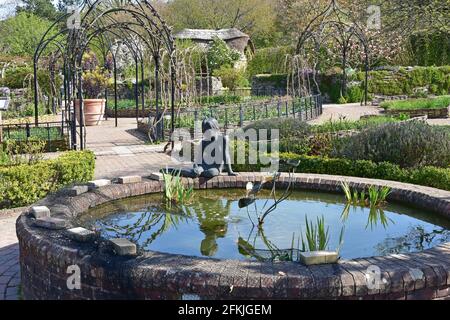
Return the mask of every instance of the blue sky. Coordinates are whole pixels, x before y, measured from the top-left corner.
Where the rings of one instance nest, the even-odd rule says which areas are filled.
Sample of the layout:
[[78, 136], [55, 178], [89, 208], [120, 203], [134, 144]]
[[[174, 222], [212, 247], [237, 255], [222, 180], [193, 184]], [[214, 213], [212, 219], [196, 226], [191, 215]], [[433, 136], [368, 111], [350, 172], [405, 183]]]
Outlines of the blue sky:
[[[0, 0], [0, 20], [6, 19], [5, 18], [9, 15], [14, 13], [14, 11], [15, 7], [22, 1], [18, 0]], [[53, 0], [53, 4], [57, 4], [58, 1], [57, 0]]]

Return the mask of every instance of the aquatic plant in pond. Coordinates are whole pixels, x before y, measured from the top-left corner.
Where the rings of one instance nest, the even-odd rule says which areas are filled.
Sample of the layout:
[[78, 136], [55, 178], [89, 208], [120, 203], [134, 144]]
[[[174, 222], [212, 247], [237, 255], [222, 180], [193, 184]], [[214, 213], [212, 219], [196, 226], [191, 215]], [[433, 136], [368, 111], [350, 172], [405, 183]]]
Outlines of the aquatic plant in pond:
[[306, 231], [305, 237], [306, 235], [306, 243], [303, 238], [303, 234], [301, 237], [302, 241], [302, 252], [309, 251], [319, 251], [326, 250], [330, 239], [329, 232], [329, 227], [325, 229], [325, 220], [323, 216], [321, 218], [317, 218], [317, 223], [314, 225], [312, 221], [308, 221], [307, 215], [305, 217]]
[[182, 171], [180, 171], [175, 174], [163, 173], [164, 189], [163, 193], [166, 205], [170, 207], [173, 205], [178, 205], [185, 204], [192, 199], [193, 191], [193, 187], [186, 187], [183, 183], [180, 176]]
[[[308, 217], [305, 214], [305, 226], [306, 224], [305, 240], [302, 233], [301, 238], [302, 243], [301, 250], [303, 252], [311, 251], [309, 252], [317, 251], [321, 251], [328, 250], [330, 238], [330, 234], [329, 227], [326, 227], [324, 216], [318, 217], [315, 225], [312, 221], [308, 221]], [[344, 238], [345, 226], [342, 226], [339, 237], [339, 247], [335, 250], [339, 253], [340, 249], [343, 244]]]
[[363, 190], [359, 193], [357, 189], [352, 189], [347, 182], [341, 182], [341, 186], [346, 198], [348, 203], [355, 205], [367, 206], [372, 207], [378, 207], [384, 204], [387, 198], [391, 192], [391, 188], [385, 186], [381, 187], [374, 186], [370, 186], [367, 191]]

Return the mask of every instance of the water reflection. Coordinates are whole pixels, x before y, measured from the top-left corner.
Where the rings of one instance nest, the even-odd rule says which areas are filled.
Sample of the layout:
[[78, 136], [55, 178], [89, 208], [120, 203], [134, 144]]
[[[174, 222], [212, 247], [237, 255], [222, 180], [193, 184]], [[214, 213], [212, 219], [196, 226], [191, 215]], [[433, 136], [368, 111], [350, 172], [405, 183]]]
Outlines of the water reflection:
[[[276, 246], [273, 242], [269, 240], [265, 234], [264, 228], [253, 228], [252, 229], [246, 241], [243, 237], [239, 237], [238, 242], [238, 250], [240, 254], [244, 256], [253, 258], [259, 261], [297, 261], [300, 250], [298, 249], [299, 245], [295, 249], [294, 244], [295, 234], [293, 235], [293, 239], [291, 248], [287, 249], [281, 249]], [[264, 243], [264, 248], [256, 248], [256, 244], [258, 239], [262, 240], [263, 245]], [[254, 233], [253, 241], [251, 239]], [[254, 234], [255, 229], [257, 230]]]
[[230, 214], [232, 201], [230, 200], [223, 200], [217, 199], [216, 201], [212, 201], [208, 203], [205, 203], [198, 201], [192, 205], [189, 209], [195, 212], [199, 225], [199, 230], [206, 236], [201, 242], [200, 251], [203, 256], [212, 257], [217, 253], [218, 248], [217, 239], [224, 238], [228, 230], [228, 223], [226, 219]]
[[[380, 225], [385, 229], [387, 229], [389, 225], [396, 223], [391, 219], [390, 219], [382, 208], [378, 207], [370, 207], [366, 227], [366, 229], [370, 229], [373, 230]], [[341, 218], [344, 223], [348, 221], [350, 214], [350, 209], [353, 209], [354, 212], [358, 211], [357, 209], [363, 207], [355, 206], [347, 203], [341, 215]], [[361, 211], [362, 213], [365, 211]]]
[[399, 237], [386, 238], [383, 242], [379, 243], [375, 248], [379, 255], [384, 255], [405, 253], [422, 251], [450, 241], [450, 231], [443, 228], [434, 229], [430, 232], [428, 232], [421, 226], [410, 227], [407, 233]]
[[[140, 250], [152, 250], [178, 254], [194, 255], [208, 257], [237, 259], [276, 260], [297, 260], [300, 247], [300, 239], [305, 229], [305, 215], [312, 220], [323, 216], [331, 236], [329, 247], [333, 249], [340, 246], [336, 238], [344, 222], [346, 228], [344, 243], [341, 252], [342, 258], [353, 258], [394, 253], [420, 251], [440, 243], [449, 241], [448, 220], [442, 221], [432, 214], [407, 208], [394, 204], [389, 204], [384, 208], [363, 208], [346, 205], [341, 196], [337, 195], [296, 192], [269, 217], [262, 228], [257, 228], [249, 219], [245, 209], [239, 209], [238, 202], [243, 190], [229, 190], [222, 192], [197, 192], [191, 204], [167, 211], [159, 197], [149, 197], [118, 202], [90, 211], [79, 224], [88, 227], [95, 226], [105, 238], [126, 238], [137, 244]], [[259, 199], [255, 205], [263, 206], [265, 199]]]
[[179, 224], [185, 222], [190, 219], [190, 213], [185, 210], [182, 214], [173, 212], [171, 213], [161, 213], [161, 208], [157, 206], [152, 207], [148, 207], [147, 211], [133, 214], [126, 218], [129, 223], [123, 223], [123, 217], [114, 216], [109, 219], [104, 219], [101, 223], [96, 225], [95, 227], [114, 235], [113, 237], [126, 238], [135, 243], [140, 243], [140, 246], [144, 247], [148, 246], [161, 235], [172, 228], [176, 229]]

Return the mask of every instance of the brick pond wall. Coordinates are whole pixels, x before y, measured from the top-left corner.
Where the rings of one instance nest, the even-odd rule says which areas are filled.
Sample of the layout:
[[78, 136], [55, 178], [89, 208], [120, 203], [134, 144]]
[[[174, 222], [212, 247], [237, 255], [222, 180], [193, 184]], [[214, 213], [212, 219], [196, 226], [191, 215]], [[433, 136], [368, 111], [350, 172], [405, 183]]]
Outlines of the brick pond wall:
[[[403, 254], [352, 260], [343, 260], [333, 265], [306, 266], [293, 262], [267, 262], [208, 259], [153, 252], [128, 257], [117, 256], [110, 242], [100, 239], [82, 243], [69, 239], [64, 229], [56, 230], [38, 228], [28, 212], [24, 212], [17, 221], [17, 233], [19, 240], [23, 295], [27, 299], [180, 299], [186, 294], [195, 295], [204, 299], [240, 299], [265, 298], [288, 299], [442, 299], [450, 296], [450, 242], [423, 252], [411, 254]], [[161, 192], [161, 182], [133, 177], [118, 180], [123, 184], [115, 183], [89, 191], [83, 186], [71, 191], [72, 197], [66, 190], [49, 196], [36, 205], [49, 207], [52, 217], [64, 219], [67, 228], [75, 225], [74, 218], [91, 208], [116, 199]], [[404, 202], [432, 211], [450, 218], [450, 192], [430, 188], [395, 182], [358, 178], [305, 174], [295, 174], [295, 188], [339, 192], [341, 180], [348, 181], [353, 188], [361, 189], [369, 185], [386, 185], [393, 188], [389, 199]], [[183, 179], [185, 183], [198, 189], [223, 188], [244, 188], [248, 181], [261, 181], [263, 174], [255, 173], [243, 173], [236, 177], [221, 176], [213, 179]], [[71, 273], [67, 273], [70, 266], [77, 266], [81, 273], [81, 288], [73, 290], [67, 288], [67, 280]], [[381, 272], [380, 285], [375, 289], [368, 286], [366, 276], [368, 268], [375, 264]], [[279, 184], [286, 184], [289, 178], [283, 173]]]

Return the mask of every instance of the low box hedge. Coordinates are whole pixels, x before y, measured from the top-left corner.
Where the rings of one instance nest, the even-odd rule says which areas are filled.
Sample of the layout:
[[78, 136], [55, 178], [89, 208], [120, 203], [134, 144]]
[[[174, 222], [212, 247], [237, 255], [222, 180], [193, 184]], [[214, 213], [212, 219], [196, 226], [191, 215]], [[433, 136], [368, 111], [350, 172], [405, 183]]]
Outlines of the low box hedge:
[[[450, 191], [450, 168], [424, 167], [417, 169], [402, 169], [397, 165], [387, 162], [376, 163], [371, 161], [361, 160], [354, 161], [346, 159], [338, 159], [306, 156], [289, 153], [284, 153], [280, 154], [280, 161], [291, 159], [300, 160], [300, 164], [295, 172], [307, 173], [337, 175], [350, 176], [397, 181], [432, 187]], [[233, 165], [234, 170], [238, 172], [253, 171], [258, 171], [265, 166], [259, 164], [255, 165], [238, 165]], [[281, 163], [280, 171], [286, 170]]]
[[25, 206], [33, 203], [44, 197], [49, 193], [71, 184], [86, 182], [93, 179], [95, 166], [95, 155], [89, 151], [70, 151], [53, 160], [45, 160], [33, 165], [0, 166], [0, 208], [7, 208]]

